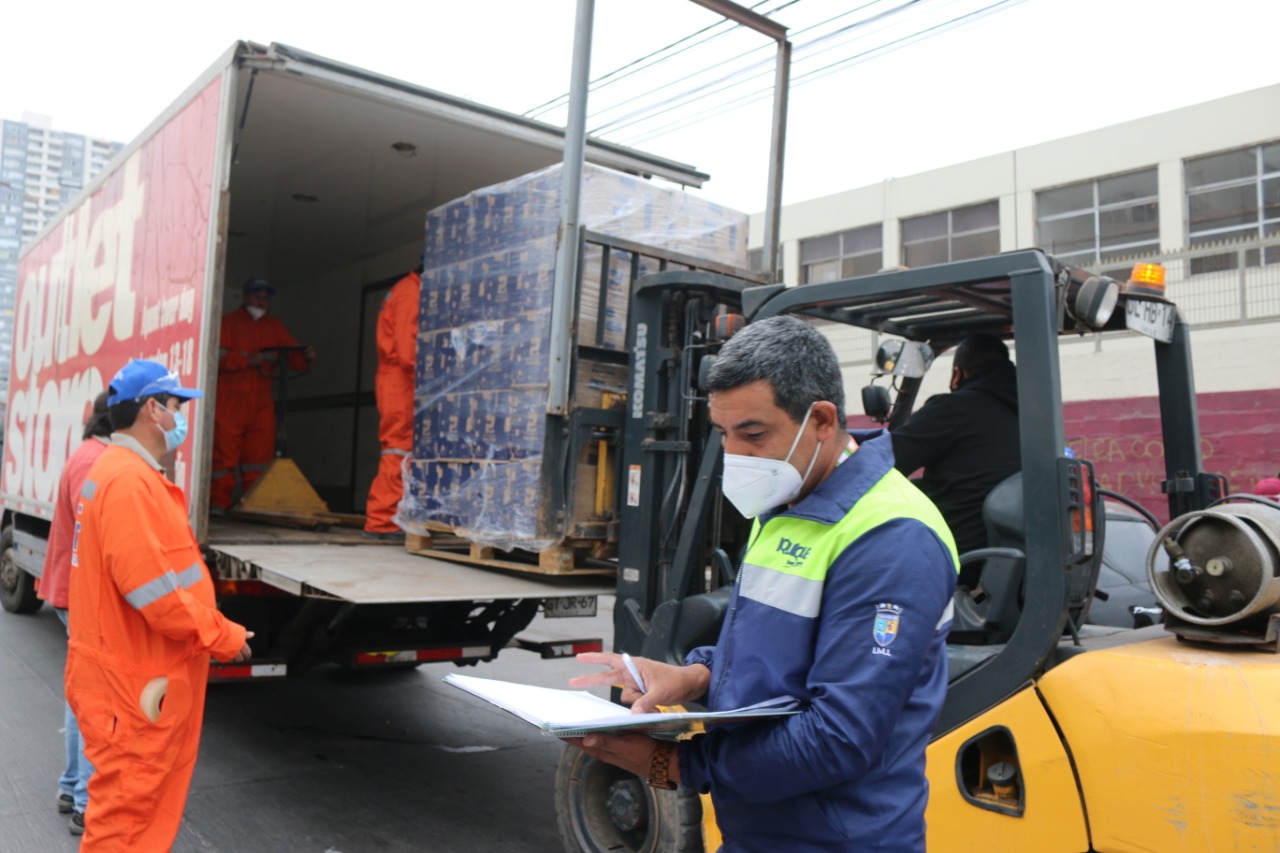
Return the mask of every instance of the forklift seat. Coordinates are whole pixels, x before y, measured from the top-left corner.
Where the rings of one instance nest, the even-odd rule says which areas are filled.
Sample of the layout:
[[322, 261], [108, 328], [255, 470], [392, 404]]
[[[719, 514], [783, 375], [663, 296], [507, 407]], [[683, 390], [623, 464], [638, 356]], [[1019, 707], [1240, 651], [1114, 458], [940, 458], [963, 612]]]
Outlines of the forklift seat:
[[[950, 641], [961, 644], [986, 645], [1006, 643], [1011, 637], [1022, 609], [1026, 559], [1025, 554], [1022, 475], [1019, 471], [1003, 481], [988, 494], [983, 507], [989, 547], [960, 555], [961, 569], [977, 566], [980, 573], [973, 588], [958, 587], [955, 597], [955, 615]], [[1071, 623], [1067, 627], [1070, 632], [1084, 623], [1100, 577], [1105, 540], [1105, 510], [1100, 492], [1096, 488], [1092, 490], [1094, 529], [1092, 534], [1093, 555], [1084, 562], [1068, 567], [1068, 606]]]
[[962, 573], [969, 574], [968, 569], [978, 566], [978, 581], [972, 588], [958, 587], [955, 596], [955, 614], [949, 641], [960, 644], [989, 645], [1005, 643], [1011, 637], [1020, 613], [1026, 559], [1023, 536], [1022, 476], [1020, 472], [1012, 475], [993, 488], [984, 501], [983, 514], [987, 530], [988, 547], [960, 555]]

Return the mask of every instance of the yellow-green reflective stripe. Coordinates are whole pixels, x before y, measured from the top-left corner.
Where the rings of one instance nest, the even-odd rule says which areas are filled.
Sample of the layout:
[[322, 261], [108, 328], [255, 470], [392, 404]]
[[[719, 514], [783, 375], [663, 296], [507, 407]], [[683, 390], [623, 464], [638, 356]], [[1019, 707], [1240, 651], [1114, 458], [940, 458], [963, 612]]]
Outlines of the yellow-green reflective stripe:
[[749, 563], [742, 566], [741, 596], [804, 618], [816, 618], [820, 611], [824, 584], [822, 578], [811, 578]]

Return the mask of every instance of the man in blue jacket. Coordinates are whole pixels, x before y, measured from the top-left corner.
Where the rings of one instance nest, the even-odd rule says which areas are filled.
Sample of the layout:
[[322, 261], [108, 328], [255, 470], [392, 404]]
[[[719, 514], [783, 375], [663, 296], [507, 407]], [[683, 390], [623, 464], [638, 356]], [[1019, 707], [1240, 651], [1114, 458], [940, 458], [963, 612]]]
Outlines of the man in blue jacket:
[[745, 516], [756, 518], [718, 644], [693, 650], [682, 667], [641, 659], [634, 660], [647, 691], [642, 693], [619, 655], [603, 653], [578, 656], [611, 669], [571, 680], [574, 686], [624, 683], [622, 697], [635, 711], [699, 700], [715, 711], [785, 696], [799, 700], [804, 710], [795, 716], [717, 729], [679, 745], [640, 736], [590, 736], [573, 742], [594, 757], [635, 773], [657, 787], [688, 786], [712, 796], [726, 851], [923, 851], [925, 844], [925, 749], [942, 707], [947, 681], [946, 646], [957, 567], [955, 544], [936, 507], [895, 468], [891, 440], [884, 431], [846, 433], [841, 372], [834, 352], [824, 335], [797, 318], [778, 317], [752, 323], [725, 344], [709, 377], [710, 420], [724, 441], [723, 493]]

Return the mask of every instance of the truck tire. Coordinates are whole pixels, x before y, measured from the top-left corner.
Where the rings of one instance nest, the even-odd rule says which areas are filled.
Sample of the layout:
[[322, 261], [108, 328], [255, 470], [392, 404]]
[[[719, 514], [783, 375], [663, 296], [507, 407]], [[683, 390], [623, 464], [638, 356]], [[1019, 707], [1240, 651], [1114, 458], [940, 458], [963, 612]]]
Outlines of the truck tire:
[[695, 792], [684, 787], [673, 791], [654, 789], [639, 777], [606, 763], [595, 760], [579, 749], [566, 745], [556, 773], [556, 799], [557, 821], [567, 853], [703, 853], [701, 805]]
[[22, 614], [34, 613], [41, 608], [43, 601], [37, 597], [35, 587], [35, 578], [17, 565], [14, 550], [14, 530], [11, 524], [0, 531], [0, 605], [8, 612]]

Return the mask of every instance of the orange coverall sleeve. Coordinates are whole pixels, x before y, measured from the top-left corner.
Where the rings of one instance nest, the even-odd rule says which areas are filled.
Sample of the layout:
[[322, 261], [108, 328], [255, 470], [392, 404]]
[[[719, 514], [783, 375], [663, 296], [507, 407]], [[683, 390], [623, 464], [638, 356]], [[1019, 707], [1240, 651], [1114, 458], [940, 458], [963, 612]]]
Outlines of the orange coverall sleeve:
[[397, 286], [396, 291], [384, 310], [391, 310], [394, 324], [393, 339], [393, 348], [395, 363], [409, 370], [413, 370], [416, 362], [416, 347], [418, 331], [420, 288], [420, 280], [417, 274], [411, 274], [408, 280]]
[[220, 326], [219, 353], [218, 369], [222, 371], [233, 371], [247, 369], [249, 353], [243, 349], [244, 343], [238, 339], [236, 332], [232, 315], [223, 315]]
[[212, 604], [212, 591], [208, 591], [209, 605], [198, 599], [190, 588], [211, 582], [198, 547], [183, 519], [181, 526], [173, 524], [173, 506], [164, 506], [155, 490], [117, 481], [104, 488], [127, 492], [102, 501], [101, 536], [106, 569], [120, 594], [132, 605], [153, 630], [179, 642], [189, 640], [221, 662], [231, 661], [242, 649], [248, 636], [245, 628], [223, 616]]

